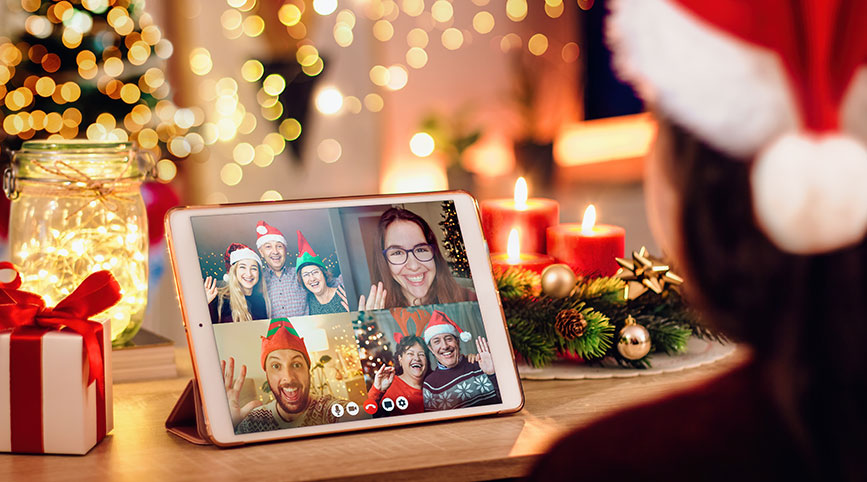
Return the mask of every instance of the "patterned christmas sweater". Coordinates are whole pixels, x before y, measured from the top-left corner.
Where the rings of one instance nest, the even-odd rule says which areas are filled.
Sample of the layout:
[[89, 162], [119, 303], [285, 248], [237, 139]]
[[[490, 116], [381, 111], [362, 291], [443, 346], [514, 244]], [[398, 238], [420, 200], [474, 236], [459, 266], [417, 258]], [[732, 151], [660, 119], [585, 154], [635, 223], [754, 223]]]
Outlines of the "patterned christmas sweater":
[[292, 420], [287, 422], [278, 414], [275, 400], [250, 412], [235, 429], [236, 434], [240, 434], [314, 425], [326, 424], [338, 421], [331, 411], [331, 406], [340, 402], [329, 394], [318, 397], [311, 397], [307, 409]]
[[425, 411], [435, 411], [499, 403], [500, 399], [498, 387], [495, 375], [487, 375], [481, 369], [478, 363], [469, 363], [464, 355], [455, 367], [447, 369], [440, 367], [425, 378], [423, 385], [423, 399]]

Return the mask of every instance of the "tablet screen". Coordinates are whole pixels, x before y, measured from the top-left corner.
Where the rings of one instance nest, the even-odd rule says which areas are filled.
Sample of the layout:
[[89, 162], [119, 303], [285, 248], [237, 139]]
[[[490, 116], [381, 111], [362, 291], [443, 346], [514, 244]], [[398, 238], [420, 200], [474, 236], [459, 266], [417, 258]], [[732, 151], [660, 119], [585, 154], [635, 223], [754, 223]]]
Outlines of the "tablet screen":
[[382, 417], [404, 417], [418, 413], [449, 410], [500, 403], [501, 395], [453, 201], [437, 201], [396, 204], [191, 216], [191, 223], [212, 327], [226, 387], [226, 400], [236, 434], [320, 425]]

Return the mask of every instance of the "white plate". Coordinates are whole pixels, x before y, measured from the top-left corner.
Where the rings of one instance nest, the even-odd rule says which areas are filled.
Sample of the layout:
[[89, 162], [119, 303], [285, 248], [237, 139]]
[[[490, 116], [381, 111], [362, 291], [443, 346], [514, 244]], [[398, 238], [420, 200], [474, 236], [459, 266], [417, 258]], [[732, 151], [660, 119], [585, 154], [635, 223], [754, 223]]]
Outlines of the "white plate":
[[730, 342], [725, 344], [691, 337], [687, 344], [687, 351], [680, 355], [671, 356], [664, 354], [655, 354], [650, 357], [651, 368], [644, 369], [622, 368], [612, 359], [606, 357], [601, 366], [562, 360], [558, 360], [544, 368], [534, 368], [521, 362], [518, 366], [519, 372], [522, 379], [531, 380], [555, 380], [624, 378], [673, 372], [696, 367], [715, 362], [732, 354], [735, 350], [737, 344]]

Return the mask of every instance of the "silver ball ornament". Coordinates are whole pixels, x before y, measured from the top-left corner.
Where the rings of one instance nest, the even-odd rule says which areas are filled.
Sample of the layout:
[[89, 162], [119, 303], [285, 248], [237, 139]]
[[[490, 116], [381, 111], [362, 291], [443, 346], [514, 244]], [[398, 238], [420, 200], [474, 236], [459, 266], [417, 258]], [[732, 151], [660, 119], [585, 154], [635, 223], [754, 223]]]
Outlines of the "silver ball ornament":
[[650, 335], [646, 328], [632, 321], [631, 324], [628, 319], [625, 327], [620, 331], [617, 346], [618, 352], [625, 358], [631, 360], [639, 360], [649, 353], [652, 345]]
[[544, 294], [553, 298], [563, 298], [567, 296], [571, 293], [577, 282], [577, 278], [573, 270], [567, 264], [553, 264], [546, 267], [541, 274], [541, 287]]

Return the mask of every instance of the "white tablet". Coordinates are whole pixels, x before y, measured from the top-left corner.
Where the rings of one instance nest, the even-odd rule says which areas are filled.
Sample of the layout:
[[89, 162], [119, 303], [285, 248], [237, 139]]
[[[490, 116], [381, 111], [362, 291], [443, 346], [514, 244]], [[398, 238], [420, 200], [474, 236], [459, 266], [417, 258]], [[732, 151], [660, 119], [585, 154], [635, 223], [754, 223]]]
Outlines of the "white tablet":
[[474, 199], [464, 191], [405, 195], [360, 197], [178, 208], [166, 215], [168, 244], [194, 368], [210, 437], [219, 446], [519, 411], [523, 405], [522, 391]]

